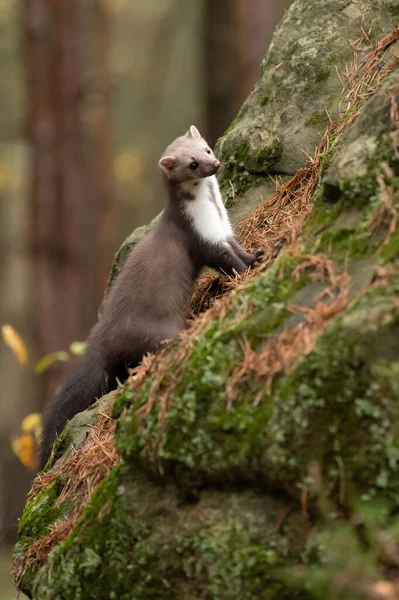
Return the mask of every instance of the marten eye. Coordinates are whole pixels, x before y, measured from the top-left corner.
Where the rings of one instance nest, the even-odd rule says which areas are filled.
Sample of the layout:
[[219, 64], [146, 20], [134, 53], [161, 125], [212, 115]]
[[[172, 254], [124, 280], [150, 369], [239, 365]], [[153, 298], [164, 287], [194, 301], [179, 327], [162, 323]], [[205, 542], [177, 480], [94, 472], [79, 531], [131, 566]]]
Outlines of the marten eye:
[[198, 162], [194, 161], [190, 164], [190, 169], [194, 171], [195, 170], [198, 168], [199, 164]]
[[211, 150], [208, 148], [206, 148], [206, 152], [209, 154], [211, 154]]

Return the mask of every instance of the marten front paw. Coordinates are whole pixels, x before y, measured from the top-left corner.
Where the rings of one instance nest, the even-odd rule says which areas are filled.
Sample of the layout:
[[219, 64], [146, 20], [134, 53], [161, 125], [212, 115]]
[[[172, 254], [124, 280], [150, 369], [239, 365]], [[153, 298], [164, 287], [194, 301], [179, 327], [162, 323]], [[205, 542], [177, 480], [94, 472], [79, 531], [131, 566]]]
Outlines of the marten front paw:
[[264, 250], [262, 249], [258, 249], [253, 256], [253, 260], [252, 261], [251, 266], [255, 266], [262, 262], [262, 261], [264, 254]]
[[264, 256], [264, 250], [261, 248], [259, 248], [255, 253], [255, 260], [257, 261], [261, 261], [263, 256]]

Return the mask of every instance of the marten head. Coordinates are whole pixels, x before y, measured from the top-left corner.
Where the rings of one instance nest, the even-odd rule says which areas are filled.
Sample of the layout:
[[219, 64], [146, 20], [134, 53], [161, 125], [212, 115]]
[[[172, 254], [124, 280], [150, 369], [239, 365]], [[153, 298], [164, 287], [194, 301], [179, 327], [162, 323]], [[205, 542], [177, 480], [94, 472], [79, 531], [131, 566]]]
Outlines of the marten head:
[[181, 182], [196, 180], [214, 175], [220, 167], [220, 163], [216, 158], [212, 150], [207, 143], [202, 137], [196, 127], [192, 125], [184, 136], [178, 138], [168, 146], [159, 162], [159, 164], [167, 180], [180, 183]]

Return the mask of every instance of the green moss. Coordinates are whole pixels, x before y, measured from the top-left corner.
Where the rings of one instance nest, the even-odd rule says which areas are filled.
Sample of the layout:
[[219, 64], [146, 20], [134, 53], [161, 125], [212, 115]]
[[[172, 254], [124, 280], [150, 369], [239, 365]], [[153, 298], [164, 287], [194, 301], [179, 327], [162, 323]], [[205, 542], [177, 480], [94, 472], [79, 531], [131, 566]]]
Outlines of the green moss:
[[[32, 542], [48, 534], [52, 525], [68, 511], [69, 504], [65, 502], [59, 505], [57, 505], [62, 487], [61, 478], [57, 478], [54, 482], [46, 487], [33, 498], [27, 502], [22, 516], [19, 522], [18, 533], [18, 542], [14, 550], [13, 560], [16, 562], [23, 559], [24, 554]], [[20, 589], [25, 592], [32, 589], [33, 581], [36, 574], [34, 570], [28, 569], [17, 582]]]
[[47, 472], [52, 465], [62, 456], [70, 446], [72, 442], [71, 433], [71, 429], [68, 421], [64, 429], [61, 433], [57, 438], [55, 442], [53, 451], [51, 456], [44, 467], [43, 472]]
[[269, 65], [268, 61], [266, 58], [262, 59], [260, 66], [260, 71], [263, 76], [264, 71], [265, 72]]
[[322, 69], [316, 73], [316, 82], [318, 83], [322, 83], [326, 81], [330, 76], [330, 69]]
[[[287, 581], [295, 588], [295, 584], [304, 585], [314, 599], [325, 600], [330, 590], [334, 588], [334, 580], [345, 572], [347, 576], [337, 599], [364, 600], [365, 596], [353, 584], [359, 580], [382, 581], [386, 576], [386, 567], [381, 559], [388, 544], [396, 545], [399, 520], [394, 506], [389, 502], [380, 500], [376, 501], [359, 502], [353, 508], [352, 524], [347, 521], [338, 522], [334, 515], [334, 507], [324, 503], [322, 510], [322, 522], [311, 531], [306, 543], [302, 556], [306, 566], [295, 571], [287, 571]], [[354, 515], [358, 526], [353, 527]]]
[[[41, 570], [34, 584], [34, 596], [46, 600], [57, 597], [69, 600], [100, 597], [119, 598], [117, 594], [123, 578], [123, 571], [128, 569], [129, 555], [124, 553], [132, 544], [126, 527], [118, 494], [118, 476], [122, 467], [118, 466], [114, 469], [103, 483], [98, 486], [81, 518], [68, 538], [52, 552], [47, 563]], [[95, 537], [89, 542], [90, 535], [94, 527], [96, 532]], [[107, 573], [107, 578], [102, 576]]]
[[124, 467], [124, 463], [120, 462], [117, 466], [114, 467], [104, 481], [100, 483], [91, 497], [88, 505], [85, 509], [80, 519], [74, 529], [62, 545], [65, 552], [73, 547], [84, 531], [87, 523], [90, 523], [91, 519], [97, 517], [100, 512], [104, 512], [104, 507], [111, 509], [118, 496], [117, 491], [119, 475]]
[[378, 242], [371, 236], [367, 229], [360, 224], [358, 228], [342, 228], [335, 230], [330, 230], [322, 234], [316, 242], [318, 251], [328, 253], [332, 252], [332, 257], [337, 264], [342, 264], [345, 259], [351, 258], [351, 260], [368, 256], [373, 256], [378, 246]]
[[[304, 230], [304, 236], [309, 242], [306, 246], [307, 251], [326, 252], [332, 250], [332, 256], [335, 261], [342, 264], [350, 259], [375, 256], [387, 233], [386, 227], [382, 226], [371, 235], [369, 224], [379, 206], [381, 199], [381, 190], [377, 179], [383, 175], [386, 184], [394, 191], [399, 189], [399, 181], [396, 174], [399, 170], [399, 162], [392, 147], [391, 139], [384, 130], [378, 141], [377, 147], [367, 160], [365, 169], [363, 164], [360, 176], [345, 178], [337, 178], [337, 173], [331, 178], [328, 172], [334, 153], [334, 144], [325, 156], [326, 163], [323, 167], [323, 171], [327, 171], [327, 175], [316, 190], [314, 211]], [[382, 263], [396, 259], [398, 252], [398, 235], [394, 234], [389, 243], [383, 248], [380, 259]], [[351, 220], [354, 215], [360, 215], [354, 227], [346, 226], [346, 220]], [[381, 171], [381, 164], [388, 165], [393, 174], [389, 177]], [[338, 218], [342, 224], [337, 228]]]
[[49, 526], [55, 522], [65, 510], [65, 506], [56, 506], [57, 501], [62, 487], [60, 478], [57, 478], [53, 483], [46, 487], [33, 498], [27, 502], [24, 512], [19, 522], [18, 532], [20, 539], [25, 538], [34, 539], [44, 536], [49, 530]]
[[226, 208], [231, 208], [234, 204], [236, 199], [244, 194], [248, 190], [261, 184], [261, 179], [255, 175], [250, 175], [248, 171], [238, 169], [234, 175], [232, 175], [233, 179], [226, 179], [225, 177], [220, 186], [221, 191], [223, 196]]
[[121, 413], [126, 406], [130, 405], [133, 399], [133, 392], [130, 390], [123, 390], [116, 396], [115, 401], [113, 406], [113, 410], [112, 414], [113, 418], [118, 418]]
[[[49, 527], [58, 519], [68, 512], [69, 503], [63, 503], [56, 507], [62, 488], [61, 478], [57, 478], [55, 482], [45, 488], [31, 501], [27, 502], [19, 527], [19, 540], [14, 553], [14, 561], [19, 562], [32, 540], [43, 536], [49, 533]], [[64, 543], [54, 551], [55, 561], [74, 546], [86, 524], [95, 514], [96, 518], [99, 512], [105, 512], [104, 508], [115, 492], [116, 488], [117, 475], [122, 467], [118, 466], [113, 470], [105, 481], [98, 486], [80, 520]], [[16, 582], [19, 588], [25, 593], [30, 593], [38, 586], [37, 572], [28, 569]], [[63, 584], [67, 585], [68, 578], [73, 576], [67, 568], [60, 580], [60, 591]], [[52, 598], [51, 593], [48, 597], [46, 585], [38, 597], [43, 598]], [[44, 573], [50, 563], [40, 571]], [[67, 597], [76, 598], [72, 595]]]
[[381, 261], [384, 265], [387, 262], [395, 260], [399, 257], [399, 233], [396, 231], [391, 237], [389, 241], [382, 249], [380, 256]]
[[[353, 260], [366, 257], [373, 258], [382, 241], [380, 235], [376, 233], [372, 234], [369, 229], [368, 224], [373, 213], [379, 201], [377, 196], [369, 198], [370, 203], [365, 210], [359, 209], [360, 199], [356, 203], [341, 195], [340, 200], [332, 204], [325, 202], [325, 186], [321, 185], [318, 190], [311, 219], [306, 224], [304, 230], [304, 242], [303, 251], [313, 253], [327, 253], [338, 264], [343, 266]], [[353, 220], [353, 226], [349, 225]]]
[[236, 197], [244, 194], [247, 190], [260, 184], [261, 181], [260, 176], [272, 171], [273, 167], [280, 158], [282, 150], [282, 143], [276, 138], [269, 147], [260, 149], [255, 156], [250, 156], [250, 150], [248, 141], [244, 141], [234, 149], [232, 153], [225, 158], [220, 183], [226, 206], [231, 207]]
[[267, 94], [263, 95], [260, 101], [260, 105], [263, 106], [264, 106], [269, 102], [270, 98], [271, 97]]
[[247, 159], [249, 151], [249, 145], [247, 141], [244, 141], [241, 145], [236, 148], [233, 154], [233, 157], [235, 161], [239, 166], [243, 167], [245, 166], [245, 162]]
[[342, 203], [326, 203], [324, 200], [324, 190], [322, 184], [315, 192], [313, 209], [311, 218], [305, 224], [303, 230], [303, 239], [310, 242], [309, 247], [316, 240], [317, 244], [318, 236], [319, 234], [333, 226], [336, 220], [343, 210]]
[[236, 148], [233, 154], [224, 161], [223, 168], [221, 187], [226, 206], [229, 207], [234, 203], [235, 197], [243, 194], [249, 188], [256, 184], [257, 178], [251, 175], [247, 169], [246, 164], [249, 152], [249, 146], [248, 142], [244, 142]]
[[306, 119], [305, 125], [308, 126], [316, 126], [325, 125], [327, 122], [327, 118], [325, 114], [317, 112], [313, 112], [307, 120]]
[[378, 202], [378, 191], [376, 182], [374, 172], [370, 172], [370, 177], [362, 177], [351, 179], [342, 179], [339, 186], [342, 194], [342, 198], [348, 206], [361, 208], [369, 204], [376, 206]]
[[[378, 140], [378, 146], [370, 155], [366, 161], [365, 167], [359, 176], [354, 176], [350, 178], [340, 177], [338, 184], [340, 197], [344, 202], [346, 206], [353, 208], [359, 208], [368, 207], [368, 211], [365, 215], [365, 219], [370, 218], [379, 204], [381, 191], [377, 179], [382, 176], [388, 186], [392, 187], [394, 191], [399, 189], [399, 160], [395, 152], [389, 132], [384, 129]], [[383, 164], [387, 165], [394, 175], [390, 178], [382, 171], [381, 166]]]
[[338, 151], [341, 146], [340, 140], [336, 140], [332, 134], [329, 139], [328, 147], [322, 155], [320, 161], [320, 181], [332, 163], [334, 158]]
[[262, 148], [257, 152], [256, 156], [256, 160], [257, 168], [260, 172], [264, 173], [268, 172], [272, 172], [272, 169], [281, 156], [282, 150], [282, 145], [280, 141], [275, 138], [270, 146]]

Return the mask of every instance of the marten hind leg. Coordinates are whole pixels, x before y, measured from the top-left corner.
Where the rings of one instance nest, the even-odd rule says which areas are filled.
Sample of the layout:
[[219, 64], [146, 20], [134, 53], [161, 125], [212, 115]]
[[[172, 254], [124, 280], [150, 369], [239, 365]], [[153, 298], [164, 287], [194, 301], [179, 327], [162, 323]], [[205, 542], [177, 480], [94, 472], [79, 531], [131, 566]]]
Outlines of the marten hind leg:
[[123, 384], [128, 377], [128, 366], [124, 360], [121, 360], [113, 365], [108, 371], [108, 391], [112, 391], [118, 387], [119, 383]]

